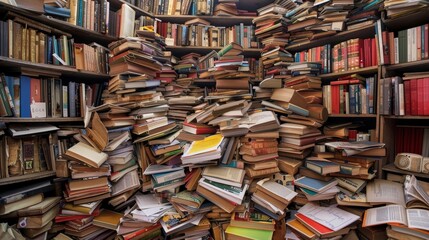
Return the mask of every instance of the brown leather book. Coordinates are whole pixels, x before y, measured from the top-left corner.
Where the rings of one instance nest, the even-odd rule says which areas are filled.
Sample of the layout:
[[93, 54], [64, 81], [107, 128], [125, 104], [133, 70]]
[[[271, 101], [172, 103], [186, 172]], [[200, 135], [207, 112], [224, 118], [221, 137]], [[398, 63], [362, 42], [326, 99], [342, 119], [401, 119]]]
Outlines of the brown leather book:
[[28, 216], [24, 217], [20, 217], [18, 221], [20, 223], [19, 226], [21, 228], [41, 228], [43, 227], [53, 220], [59, 211], [60, 207], [59, 208], [59, 204], [57, 204], [48, 211], [40, 215]]

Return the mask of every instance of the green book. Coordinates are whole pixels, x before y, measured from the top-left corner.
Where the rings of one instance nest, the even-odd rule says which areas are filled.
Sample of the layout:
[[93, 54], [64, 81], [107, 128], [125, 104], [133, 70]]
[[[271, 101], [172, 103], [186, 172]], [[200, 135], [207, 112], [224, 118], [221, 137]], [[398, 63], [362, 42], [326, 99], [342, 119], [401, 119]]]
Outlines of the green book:
[[263, 230], [259, 230], [247, 228], [242, 228], [230, 226], [228, 226], [225, 233], [229, 234], [254, 240], [271, 240], [273, 235], [273, 231]]

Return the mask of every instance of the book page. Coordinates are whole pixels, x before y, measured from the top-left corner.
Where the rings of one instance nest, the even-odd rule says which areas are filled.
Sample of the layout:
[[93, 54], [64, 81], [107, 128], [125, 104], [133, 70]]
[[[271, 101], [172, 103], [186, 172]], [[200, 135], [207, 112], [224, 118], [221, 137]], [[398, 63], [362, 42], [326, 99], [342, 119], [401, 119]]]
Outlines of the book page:
[[387, 203], [398, 204], [405, 207], [405, 199], [404, 192], [402, 184], [386, 180], [376, 179], [372, 182], [368, 183], [366, 188], [367, 198], [368, 202], [373, 203]]
[[336, 207], [336, 205], [332, 205], [328, 207], [322, 207], [316, 204], [310, 202], [298, 210], [298, 212], [313, 220], [322, 225], [334, 231], [338, 231], [354, 222], [360, 218], [360, 217], [356, 215], [343, 210]]
[[364, 227], [377, 225], [389, 223], [398, 223], [402, 224], [407, 225], [407, 222], [406, 211], [404, 207], [400, 205], [389, 205], [383, 207], [373, 208], [366, 210], [365, 213], [362, 226]]
[[429, 231], [429, 212], [428, 210], [418, 209], [407, 209], [406, 214], [407, 212], [408, 226], [410, 228], [416, 228], [420, 229], [427, 230]]

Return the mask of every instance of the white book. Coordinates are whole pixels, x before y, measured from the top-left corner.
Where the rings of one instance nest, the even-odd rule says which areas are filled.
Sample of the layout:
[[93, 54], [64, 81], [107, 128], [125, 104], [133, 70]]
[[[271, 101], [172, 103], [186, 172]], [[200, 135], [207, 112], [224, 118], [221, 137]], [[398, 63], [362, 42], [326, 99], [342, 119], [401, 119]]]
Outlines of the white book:
[[122, 4], [121, 9], [121, 15], [120, 28], [119, 37], [123, 38], [128, 37], [134, 37], [134, 26], [135, 16], [135, 12], [131, 7], [126, 4]]
[[393, 63], [398, 64], [399, 62], [399, 46], [398, 37], [397, 37], [395, 38], [394, 39], [394, 58], [395, 62]]
[[399, 85], [399, 115], [405, 115], [405, 112], [404, 107], [405, 109], [404, 102], [404, 85], [405, 84], [401, 83]]

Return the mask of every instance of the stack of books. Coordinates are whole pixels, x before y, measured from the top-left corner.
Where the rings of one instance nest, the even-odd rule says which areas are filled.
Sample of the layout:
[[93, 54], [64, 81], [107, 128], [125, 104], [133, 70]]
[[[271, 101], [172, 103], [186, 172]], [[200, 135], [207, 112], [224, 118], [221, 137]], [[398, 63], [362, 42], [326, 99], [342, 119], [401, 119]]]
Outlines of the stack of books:
[[290, 77], [289, 71], [287, 70], [287, 66], [291, 64], [294, 60], [292, 54], [286, 51], [282, 46], [270, 45], [266, 45], [262, 51], [261, 58], [262, 63], [264, 67], [265, 73], [265, 78], [259, 85], [260, 88], [270, 88], [268, 89], [277, 88], [281, 88], [283, 85], [281, 81]]
[[[144, 170], [144, 175], [151, 175], [152, 187], [155, 192], [160, 192], [175, 188], [184, 184], [185, 173], [183, 167], [175, 167], [163, 165], [151, 165]], [[180, 144], [175, 148], [179, 149], [181, 148]], [[178, 141], [174, 140], [176, 141], [178, 145]], [[173, 146], [175, 145], [170, 145]]]
[[251, 198], [254, 203], [254, 207], [265, 214], [278, 221], [282, 219], [286, 216], [286, 207], [290, 204], [297, 194], [297, 193], [291, 190], [285, 186], [267, 178], [261, 180], [257, 182], [256, 189]]
[[245, 172], [243, 169], [227, 167], [213, 166], [204, 168], [201, 179], [199, 180], [197, 190], [196, 188], [197, 193], [201, 195], [205, 198], [213, 203], [225, 211], [229, 213], [234, 212], [235, 207], [241, 204], [248, 188], [249, 188], [249, 184], [244, 180]]
[[416, 3], [411, 1], [397, 2], [390, 0], [383, 2], [383, 6], [386, 12], [387, 17], [390, 18], [396, 18], [402, 16], [406, 16], [407, 14], [414, 13], [420, 11], [425, 11], [428, 5], [428, 3], [423, 1], [423, 2]]
[[298, 186], [300, 191], [304, 194], [309, 201], [311, 201], [333, 199], [339, 190], [336, 186], [338, 182], [334, 179], [328, 181], [324, 181], [304, 176], [299, 178], [294, 181], [295, 186]]
[[222, 49], [218, 52], [219, 58], [214, 61], [214, 68], [210, 69], [213, 71], [216, 71], [214, 77], [216, 81], [216, 87], [217, 91], [225, 91], [241, 89], [249, 89], [249, 81], [254, 75], [249, 72], [250, 70], [248, 61], [245, 61], [243, 55], [241, 55], [243, 49], [239, 44], [232, 42], [227, 46]]
[[276, 3], [273, 3], [261, 8], [257, 9], [257, 11], [259, 16], [254, 18], [252, 21], [256, 26], [255, 35], [261, 42], [264, 46], [269, 45], [273, 45], [284, 46], [288, 43], [290, 34], [285, 31], [286, 30], [287, 20], [284, 16], [288, 9], [293, 9], [297, 4], [293, 1], [283, 1], [283, 5], [277, 4], [281, 1], [276, 1]]

